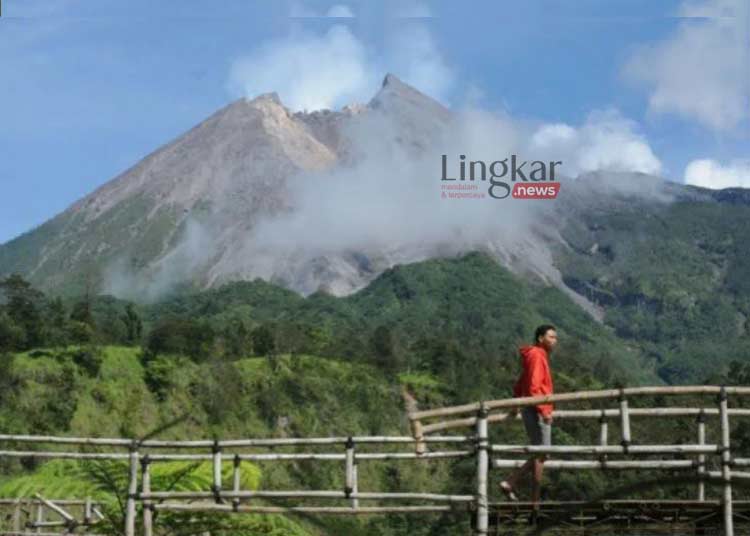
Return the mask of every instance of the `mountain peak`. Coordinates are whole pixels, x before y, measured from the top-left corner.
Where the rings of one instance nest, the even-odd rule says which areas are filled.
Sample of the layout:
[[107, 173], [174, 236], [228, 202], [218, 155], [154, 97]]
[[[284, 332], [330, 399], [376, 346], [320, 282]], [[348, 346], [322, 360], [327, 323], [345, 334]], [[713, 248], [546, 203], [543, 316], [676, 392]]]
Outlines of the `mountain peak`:
[[407, 86], [397, 77], [391, 73], [387, 73], [384, 78], [381, 87], [385, 88], [389, 86], [392, 87], [400, 87]]
[[277, 92], [269, 92], [258, 95], [252, 99], [246, 99], [248, 103], [258, 103], [271, 102], [283, 107], [283, 105]]
[[401, 116], [401, 120], [411, 121], [415, 124], [420, 124], [424, 121], [432, 121], [447, 122], [451, 116], [449, 110], [439, 102], [399, 79], [393, 73], [388, 73], [384, 78], [380, 89], [367, 105], [369, 109], [390, 113], [395, 116]]

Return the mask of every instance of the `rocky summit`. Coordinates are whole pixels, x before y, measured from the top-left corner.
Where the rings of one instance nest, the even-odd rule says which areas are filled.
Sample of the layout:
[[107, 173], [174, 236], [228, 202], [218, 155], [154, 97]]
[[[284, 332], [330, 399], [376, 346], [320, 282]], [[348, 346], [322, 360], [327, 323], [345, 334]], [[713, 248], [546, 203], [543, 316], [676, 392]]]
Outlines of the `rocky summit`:
[[[454, 206], [437, 204], [441, 156], [462, 127], [456, 113], [389, 73], [375, 95], [365, 104], [353, 103], [339, 110], [291, 112], [274, 92], [234, 101], [41, 225], [0, 246], [0, 276], [19, 272], [39, 288], [53, 294], [70, 295], [92, 290], [128, 299], [153, 301], [179, 285], [199, 289], [215, 287], [229, 281], [261, 278], [307, 295], [321, 290], [339, 296], [354, 293], [392, 266], [479, 250], [489, 253], [502, 265], [537, 282], [558, 286], [598, 321], [603, 318], [607, 293], [596, 288], [609, 283], [581, 276], [580, 262], [599, 262], [602, 251], [615, 251], [597, 243], [595, 224], [583, 224], [600, 214], [658, 213], [671, 203], [730, 204], [738, 210], [748, 209], [747, 190], [713, 191], [667, 182], [658, 177], [634, 173], [590, 173], [564, 184], [555, 202], [530, 203], [518, 209], [503, 201], [488, 201], [497, 225], [484, 235], [465, 229], [457, 212], [446, 212], [446, 224], [438, 238], [421, 238], [441, 219], [421, 220], [429, 209], [452, 211]], [[408, 190], [418, 180], [427, 186], [404, 206], [403, 234], [387, 226], [392, 208], [386, 196], [370, 207], [366, 202], [376, 189], [357, 191], [346, 198], [346, 184], [374, 169], [385, 176], [399, 174], [383, 187]], [[351, 226], [351, 236], [340, 244], [324, 229], [313, 245], [302, 231], [312, 229], [316, 217], [325, 217], [328, 225], [345, 230]], [[331, 181], [337, 181], [340, 198], [321, 204]], [[468, 220], [476, 206], [461, 200]], [[296, 226], [276, 224], [297, 217]], [[352, 198], [364, 203], [344, 208]], [[381, 222], [378, 218], [379, 209], [386, 209]], [[359, 218], [366, 211], [370, 220]]]

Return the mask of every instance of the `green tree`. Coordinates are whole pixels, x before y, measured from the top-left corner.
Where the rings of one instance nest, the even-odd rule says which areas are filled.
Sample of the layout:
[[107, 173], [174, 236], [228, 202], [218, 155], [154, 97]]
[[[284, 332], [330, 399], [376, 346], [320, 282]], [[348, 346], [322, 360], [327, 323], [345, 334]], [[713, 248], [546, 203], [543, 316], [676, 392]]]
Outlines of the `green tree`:
[[22, 349], [24, 345], [25, 335], [23, 328], [19, 326], [4, 312], [0, 311], [0, 352], [16, 350]]
[[22, 328], [24, 332], [23, 348], [30, 348], [41, 345], [43, 337], [43, 323], [40, 311], [44, 304], [45, 297], [43, 293], [33, 288], [21, 275], [16, 273], [5, 278], [0, 284], [0, 289], [5, 297], [7, 313], [17, 326]]
[[386, 370], [393, 371], [398, 370], [400, 363], [395, 348], [394, 337], [391, 329], [386, 326], [382, 325], [376, 328], [371, 339], [373, 350], [377, 359], [377, 363]]
[[121, 317], [122, 322], [125, 324], [126, 330], [126, 338], [127, 342], [132, 344], [140, 341], [142, 335], [143, 325], [141, 318], [132, 303], [128, 303], [124, 312]]
[[253, 346], [254, 355], [264, 356], [274, 354], [276, 346], [273, 334], [269, 327], [264, 324], [253, 329], [251, 333], [251, 338]]

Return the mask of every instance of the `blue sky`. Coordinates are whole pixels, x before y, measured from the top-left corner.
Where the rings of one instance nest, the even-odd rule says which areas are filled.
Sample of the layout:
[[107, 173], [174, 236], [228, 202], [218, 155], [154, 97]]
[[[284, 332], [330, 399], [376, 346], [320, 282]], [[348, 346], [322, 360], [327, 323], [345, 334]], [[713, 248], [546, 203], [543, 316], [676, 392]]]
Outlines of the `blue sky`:
[[[224, 0], [213, 2], [190, 0], [3, 0], [0, 22], [0, 122], [0, 244], [40, 224], [202, 120], [222, 106], [264, 84], [286, 85], [284, 70], [262, 81], [248, 74], [248, 69], [264, 65], [268, 55], [283, 60], [336, 27], [343, 27], [342, 37], [353, 65], [374, 72], [351, 79], [351, 94], [363, 99], [377, 91], [377, 82], [389, 70], [455, 108], [471, 102], [486, 109], [504, 111], [519, 119], [581, 128], [592, 111], [616, 109], [660, 161], [660, 173], [670, 180], [685, 181], [687, 165], [694, 163], [691, 182], [715, 187], [750, 184], [750, 128], [748, 120], [750, 73], [747, 0], [556, 0], [457, 2], [297, 2]], [[334, 7], [354, 18], [324, 17]], [[335, 92], [321, 96], [340, 106], [342, 95]], [[706, 54], [697, 59], [691, 47]]]

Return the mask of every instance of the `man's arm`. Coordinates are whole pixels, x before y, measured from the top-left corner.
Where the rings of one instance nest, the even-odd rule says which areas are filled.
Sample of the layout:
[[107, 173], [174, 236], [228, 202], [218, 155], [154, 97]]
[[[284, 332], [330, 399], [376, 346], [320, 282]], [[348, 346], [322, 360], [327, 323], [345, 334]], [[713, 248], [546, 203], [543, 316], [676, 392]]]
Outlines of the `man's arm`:
[[[544, 357], [536, 353], [529, 358], [529, 381], [530, 385], [529, 390], [531, 396], [541, 396], [550, 394], [544, 386], [544, 380], [548, 374], [545, 366], [543, 362]], [[552, 409], [550, 405], [546, 404], [541, 404], [537, 406], [545, 422], [552, 423]]]

